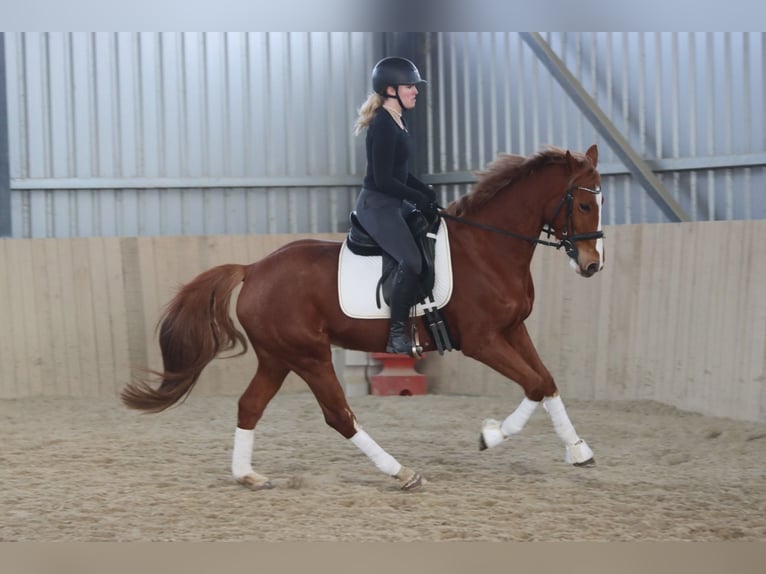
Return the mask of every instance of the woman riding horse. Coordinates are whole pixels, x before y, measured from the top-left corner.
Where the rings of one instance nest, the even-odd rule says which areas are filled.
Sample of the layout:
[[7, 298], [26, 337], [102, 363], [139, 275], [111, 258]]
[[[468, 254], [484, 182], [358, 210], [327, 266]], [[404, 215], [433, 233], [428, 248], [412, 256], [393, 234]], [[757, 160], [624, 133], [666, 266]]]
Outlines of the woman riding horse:
[[361, 107], [355, 130], [356, 135], [367, 128], [366, 141], [367, 169], [362, 189], [357, 201], [355, 211], [359, 222], [385, 252], [398, 263], [394, 273], [389, 305], [391, 310], [390, 330], [386, 353], [417, 355], [408, 330], [408, 321], [411, 308], [415, 301], [422, 262], [421, 252], [404, 218], [415, 208], [428, 212], [436, 211], [433, 205], [436, 198], [433, 190], [410, 173], [408, 163], [411, 145], [410, 136], [402, 113], [415, 107], [419, 85], [426, 83], [413, 63], [405, 58], [389, 57], [377, 62], [372, 71], [373, 91]]
[[[338, 297], [339, 242], [302, 239], [288, 244], [252, 265], [225, 264], [203, 272], [177, 292], [161, 319], [159, 341], [163, 359], [159, 388], [140, 380], [124, 388], [121, 398], [129, 407], [156, 413], [169, 407], [189, 394], [206, 365], [219, 354], [247, 341], [228, 314], [232, 292], [241, 285], [235, 312], [258, 359], [257, 371], [239, 401], [231, 470], [236, 481], [254, 489], [269, 487], [271, 482], [251, 468], [255, 426], [291, 370], [301, 377], [314, 394], [328, 424], [355, 445], [384, 473], [397, 478], [405, 490], [422, 483], [421, 474], [404, 466], [382, 448], [359, 426], [333, 368], [331, 346], [379, 353], [387, 348], [388, 326], [386, 319], [356, 319], [343, 314]], [[566, 450], [565, 461], [575, 465], [591, 465], [594, 455], [570, 422], [554, 380], [535, 350], [524, 323], [532, 310], [534, 293], [530, 264], [537, 245], [544, 230], [557, 238], [578, 274], [589, 278], [604, 266], [600, 184], [595, 145], [582, 154], [551, 148], [529, 157], [506, 155], [491, 163], [470, 192], [449, 205], [442, 214], [448, 227], [453, 278], [452, 297], [442, 310], [456, 348], [521, 385], [526, 398], [503, 422], [487, 421], [481, 431], [481, 448], [495, 447], [520, 430], [542, 402]], [[425, 350], [434, 349], [422, 320], [415, 323]]]

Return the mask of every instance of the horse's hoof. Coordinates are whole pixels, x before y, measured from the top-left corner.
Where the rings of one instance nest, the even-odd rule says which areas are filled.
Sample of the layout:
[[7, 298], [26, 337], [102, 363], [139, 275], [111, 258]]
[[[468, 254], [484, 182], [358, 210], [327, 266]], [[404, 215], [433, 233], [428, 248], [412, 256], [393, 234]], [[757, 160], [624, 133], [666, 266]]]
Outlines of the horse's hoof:
[[402, 482], [400, 489], [406, 491], [414, 489], [426, 483], [426, 481], [421, 474], [406, 467], [401, 467], [403, 468], [394, 476]]
[[425, 479], [423, 479], [421, 473], [415, 473], [415, 475], [408, 481], [401, 486], [401, 490], [408, 491], [416, 488], [420, 486], [425, 483]]
[[567, 445], [566, 450], [565, 462], [578, 467], [583, 467], [592, 466], [595, 464], [594, 457], [594, 453], [583, 439], [579, 439], [574, 445]]
[[595, 460], [592, 456], [591, 458], [583, 462], [579, 463], [573, 463], [573, 466], [582, 468], [595, 466]]
[[269, 489], [273, 488], [273, 485], [269, 479], [259, 474], [249, 474], [236, 479], [237, 483], [255, 491]]
[[504, 435], [501, 429], [501, 424], [499, 421], [492, 419], [485, 419], [483, 423], [479, 441], [479, 450], [482, 451], [494, 447], [498, 445], [508, 438], [508, 437]]

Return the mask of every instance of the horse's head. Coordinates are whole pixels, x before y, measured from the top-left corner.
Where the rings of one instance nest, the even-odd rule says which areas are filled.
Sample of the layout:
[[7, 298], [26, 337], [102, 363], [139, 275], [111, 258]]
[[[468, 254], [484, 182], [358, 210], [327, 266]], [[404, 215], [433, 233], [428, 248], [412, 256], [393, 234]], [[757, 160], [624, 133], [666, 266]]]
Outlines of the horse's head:
[[600, 185], [600, 175], [596, 169], [598, 158], [598, 147], [594, 144], [583, 154], [573, 154], [567, 151], [566, 156], [567, 185], [563, 197], [558, 197], [551, 203], [550, 210], [553, 215], [549, 220], [557, 238], [562, 241], [570, 260], [570, 264], [577, 273], [585, 277], [590, 277], [602, 269], [605, 263], [601, 217], [603, 198]]

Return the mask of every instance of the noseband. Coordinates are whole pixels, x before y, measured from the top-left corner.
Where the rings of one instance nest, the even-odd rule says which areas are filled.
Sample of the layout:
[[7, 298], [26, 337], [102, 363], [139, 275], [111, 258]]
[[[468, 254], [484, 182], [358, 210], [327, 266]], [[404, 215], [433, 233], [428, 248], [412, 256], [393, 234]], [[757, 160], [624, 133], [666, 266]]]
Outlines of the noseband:
[[[443, 218], [496, 233], [520, 239], [531, 243], [554, 247], [558, 249], [563, 247], [570, 258], [577, 260], [578, 250], [575, 242], [596, 239], [601, 239], [605, 236], [602, 230], [588, 233], [575, 234], [573, 218], [574, 210], [573, 205], [574, 201], [573, 190], [580, 190], [585, 191], [598, 196], [601, 192], [600, 186], [594, 189], [572, 185], [566, 189], [565, 193], [558, 205], [550, 221], [555, 221], [562, 208], [566, 209], [565, 219], [566, 226], [562, 233], [562, 239], [556, 242], [519, 234], [491, 226], [475, 222], [439, 211], [439, 216]], [[546, 223], [543, 228], [549, 239], [556, 231], [551, 223]]]

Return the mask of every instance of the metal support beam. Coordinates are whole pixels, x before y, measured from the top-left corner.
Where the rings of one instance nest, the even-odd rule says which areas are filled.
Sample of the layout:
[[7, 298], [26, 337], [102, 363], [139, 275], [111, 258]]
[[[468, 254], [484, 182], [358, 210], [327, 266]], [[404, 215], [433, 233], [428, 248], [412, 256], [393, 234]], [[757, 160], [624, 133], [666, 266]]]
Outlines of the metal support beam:
[[521, 37], [551, 73], [600, 134], [610, 145], [631, 173], [657, 203], [668, 218], [677, 221], [690, 221], [690, 217], [668, 192], [643, 159], [635, 151], [578, 81], [570, 72], [538, 32], [520, 32]]
[[18, 190], [42, 190], [123, 189], [182, 189], [235, 188], [319, 188], [358, 187], [360, 183], [359, 175], [319, 176], [285, 176], [263, 177], [220, 177], [136, 178], [121, 177], [109, 178], [98, 177], [90, 178], [33, 178], [12, 180], [12, 188]]
[[[761, 168], [766, 167], [766, 154], [761, 152], [736, 155], [716, 156], [702, 156], [645, 160], [652, 172], [659, 173], [672, 173], [690, 171], [706, 171], [720, 169]], [[454, 172], [428, 174], [423, 176], [423, 182], [442, 185], [451, 184], [468, 184], [475, 183], [477, 179], [472, 171], [452, 171]], [[599, 172], [602, 176], [613, 175], [628, 175], [632, 173], [621, 163], [599, 163]], [[14, 184], [14, 188], [34, 188], [24, 182], [18, 185]]]
[[9, 152], [7, 99], [6, 82], [5, 47], [5, 41], [4, 32], [0, 32], [0, 237], [10, 237], [12, 233], [11, 210], [10, 161]]

